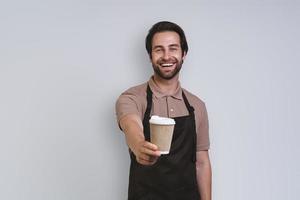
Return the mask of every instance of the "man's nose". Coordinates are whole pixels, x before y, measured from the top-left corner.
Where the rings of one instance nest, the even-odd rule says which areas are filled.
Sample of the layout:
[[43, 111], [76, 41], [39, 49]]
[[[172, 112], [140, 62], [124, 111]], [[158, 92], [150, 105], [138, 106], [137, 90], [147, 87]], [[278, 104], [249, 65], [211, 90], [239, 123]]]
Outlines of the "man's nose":
[[168, 60], [170, 57], [169, 52], [167, 51], [165, 51], [163, 55], [163, 59]]

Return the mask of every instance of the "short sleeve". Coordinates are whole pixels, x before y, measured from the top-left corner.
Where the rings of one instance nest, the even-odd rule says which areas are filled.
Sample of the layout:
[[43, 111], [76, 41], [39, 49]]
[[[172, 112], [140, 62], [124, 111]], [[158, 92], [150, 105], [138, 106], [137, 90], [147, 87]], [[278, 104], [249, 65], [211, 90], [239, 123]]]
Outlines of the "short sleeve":
[[208, 150], [210, 147], [209, 134], [209, 124], [207, 111], [205, 103], [202, 103], [200, 107], [198, 108], [199, 110], [199, 115], [196, 116], [198, 121], [196, 129], [197, 131], [197, 151], [206, 150]]
[[129, 114], [136, 114], [141, 117], [142, 117], [142, 108], [141, 103], [136, 95], [132, 93], [124, 92], [119, 97], [116, 102], [116, 107], [115, 105], [117, 120], [118, 124], [123, 117]]

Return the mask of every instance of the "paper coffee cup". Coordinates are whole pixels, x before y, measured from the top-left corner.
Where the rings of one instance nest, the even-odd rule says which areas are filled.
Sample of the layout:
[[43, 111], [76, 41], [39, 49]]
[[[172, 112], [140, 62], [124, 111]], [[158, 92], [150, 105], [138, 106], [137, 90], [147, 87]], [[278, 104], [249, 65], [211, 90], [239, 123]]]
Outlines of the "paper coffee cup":
[[154, 116], [153, 115], [149, 121], [150, 123], [150, 137], [151, 143], [152, 143], [158, 146], [158, 150], [159, 150], [161, 154], [168, 154], [170, 150], [173, 134], [175, 122], [175, 120], [171, 118], [160, 117], [155, 115]]

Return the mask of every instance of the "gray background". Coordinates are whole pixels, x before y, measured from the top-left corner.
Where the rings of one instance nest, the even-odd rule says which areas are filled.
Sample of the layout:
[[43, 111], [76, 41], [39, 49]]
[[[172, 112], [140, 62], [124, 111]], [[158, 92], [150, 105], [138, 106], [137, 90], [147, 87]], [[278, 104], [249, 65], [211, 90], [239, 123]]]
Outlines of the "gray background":
[[114, 104], [119, 94], [129, 87], [146, 81], [153, 72], [144, 47], [144, 38], [151, 25], [160, 20], [171, 20], [181, 25], [187, 34], [190, 50], [181, 74], [182, 85], [205, 101], [209, 112], [211, 144], [210, 154], [213, 170], [213, 196], [215, 200], [250, 200], [254, 199], [269, 200], [298, 200], [300, 188], [299, 134], [300, 90], [299, 71], [300, 55], [299, 39], [300, 31], [300, 5], [298, 1], [287, 0], [269, 1], [179, 1], [173, 0], [157, 1], [119, 1], [115, 0], [105, 1], [88, 0], [16, 1], [12, 0], [0, 3], [0, 147], [0, 199], [7, 200], [91, 200], [102, 199], [115, 200], [126, 199], [129, 163], [127, 148], [122, 134], [115, 123]]

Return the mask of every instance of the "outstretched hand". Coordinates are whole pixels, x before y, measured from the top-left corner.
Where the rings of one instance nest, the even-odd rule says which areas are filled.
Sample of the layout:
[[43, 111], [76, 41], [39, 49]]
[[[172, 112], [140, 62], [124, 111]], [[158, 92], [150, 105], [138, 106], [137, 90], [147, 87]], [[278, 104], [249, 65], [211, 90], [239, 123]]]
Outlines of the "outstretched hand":
[[161, 154], [160, 155], [160, 151], [158, 151], [158, 147], [154, 144], [147, 141], [142, 141], [138, 143], [135, 149], [134, 153], [136, 157], [136, 161], [141, 164], [144, 165], [152, 165], [156, 163]]

